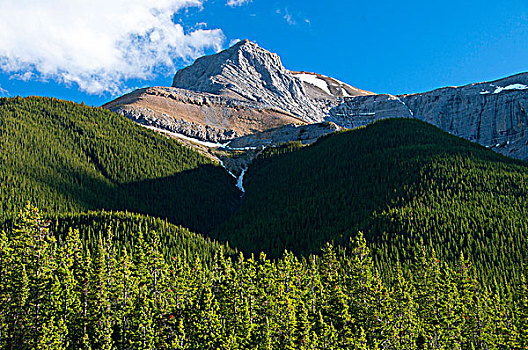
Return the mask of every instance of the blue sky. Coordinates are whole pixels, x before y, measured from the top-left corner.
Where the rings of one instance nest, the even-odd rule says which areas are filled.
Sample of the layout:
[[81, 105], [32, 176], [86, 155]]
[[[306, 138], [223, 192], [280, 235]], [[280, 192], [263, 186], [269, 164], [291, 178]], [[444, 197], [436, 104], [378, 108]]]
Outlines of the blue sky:
[[9, 96], [43, 95], [100, 105], [117, 95], [138, 87], [170, 84], [176, 70], [190, 63], [198, 56], [225, 48], [234, 40], [247, 38], [280, 55], [287, 69], [312, 71], [337, 78], [359, 88], [379, 93], [414, 93], [448, 85], [460, 85], [499, 78], [528, 70], [528, 0], [488, 1], [379, 1], [253, 0], [47, 0], [4, 0], [0, 5], [0, 95]]

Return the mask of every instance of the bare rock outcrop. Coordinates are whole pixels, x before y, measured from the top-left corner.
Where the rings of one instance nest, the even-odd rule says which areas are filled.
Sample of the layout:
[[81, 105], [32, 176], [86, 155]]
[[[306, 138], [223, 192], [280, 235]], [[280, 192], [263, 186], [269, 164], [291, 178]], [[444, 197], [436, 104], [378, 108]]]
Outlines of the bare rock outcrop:
[[345, 102], [331, 110], [329, 120], [345, 127], [354, 127], [364, 125], [379, 119], [391, 117], [413, 117], [435, 125], [448, 132], [493, 149], [502, 154], [516, 158], [528, 160], [528, 72], [495, 81], [472, 84], [460, 87], [446, 87], [424, 93], [394, 96], [390, 95], [363, 96], [350, 98], [346, 98]]
[[318, 122], [323, 120], [329, 110], [344, 96], [351, 96], [371, 93], [357, 89], [331, 78], [313, 73], [288, 71], [282, 64], [279, 56], [266, 50], [246, 39], [217, 54], [203, 57], [196, 60], [194, 64], [177, 72], [173, 81], [173, 87], [215, 94], [222, 96], [264, 104], [268, 106], [278, 108], [309, 122]]
[[301, 125], [323, 121], [332, 107], [336, 106], [346, 97], [371, 94], [329, 77], [314, 73], [288, 71], [282, 64], [279, 56], [266, 50], [247, 40], [238, 43], [220, 53], [199, 58], [190, 66], [177, 71], [173, 81], [173, 87], [155, 87], [137, 90], [108, 103], [104, 107], [121, 114], [143, 125], [155, 127], [204, 141], [223, 142], [240, 137], [278, 128], [288, 124]]
[[305, 145], [315, 143], [320, 137], [339, 130], [341, 129], [335, 123], [327, 122], [323, 122], [319, 123], [298, 126], [293, 124], [288, 125], [278, 128], [241, 137], [235, 139], [229, 142], [229, 149], [256, 149], [269, 146], [276, 146], [293, 141], [298, 141]]
[[307, 124], [302, 120], [281, 110], [259, 103], [229, 98], [212, 94], [168, 87], [155, 87], [151, 88], [140, 89], [108, 103], [104, 107], [121, 114], [134, 121], [146, 126], [152, 126], [172, 132], [205, 141], [218, 142], [224, 142], [242, 136], [290, 124], [301, 125]]

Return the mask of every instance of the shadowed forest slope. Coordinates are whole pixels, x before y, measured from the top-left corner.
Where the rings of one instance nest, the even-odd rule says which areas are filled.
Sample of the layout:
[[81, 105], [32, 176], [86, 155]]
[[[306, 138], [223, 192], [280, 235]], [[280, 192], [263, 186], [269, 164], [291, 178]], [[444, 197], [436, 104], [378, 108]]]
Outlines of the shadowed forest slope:
[[32, 97], [30, 98], [0, 98], [0, 218], [4, 220], [9, 218], [29, 201], [45, 212], [51, 214], [101, 209], [133, 211], [166, 218], [173, 223], [186, 226], [196, 231], [205, 232], [224, 220], [239, 202], [239, 193], [234, 184], [234, 180], [223, 168], [213, 165], [210, 160], [189, 148], [141, 127], [121, 116], [98, 108], [90, 108], [73, 103], [54, 99]]
[[524, 237], [528, 231], [528, 167], [525, 163], [504, 157], [482, 147], [446, 133], [437, 128], [417, 120], [405, 119], [392, 119], [378, 122], [363, 128], [331, 135], [308, 147], [290, 144], [281, 148], [269, 149], [248, 169], [244, 184], [246, 192], [241, 208], [216, 231], [215, 238], [226, 240], [241, 250], [255, 252], [262, 250], [277, 257], [286, 249], [302, 254], [317, 252], [324, 242], [331, 241], [346, 245], [349, 237], [363, 231], [375, 253], [375, 259], [380, 269], [398, 261], [409, 261], [421, 243], [433, 249], [442, 257], [454, 262], [462, 251], [490, 278], [507, 279], [523, 261], [528, 245]]

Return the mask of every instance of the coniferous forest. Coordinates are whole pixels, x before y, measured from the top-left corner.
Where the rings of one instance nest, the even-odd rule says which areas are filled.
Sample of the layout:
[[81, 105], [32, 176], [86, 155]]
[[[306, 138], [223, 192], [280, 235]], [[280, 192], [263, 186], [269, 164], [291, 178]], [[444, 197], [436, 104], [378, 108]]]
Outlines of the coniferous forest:
[[221, 168], [203, 155], [131, 122], [121, 116], [99, 108], [91, 108], [60, 100], [34, 97], [36, 98], [0, 98], [0, 220], [6, 220], [19, 210], [29, 201], [49, 214], [73, 213], [100, 209], [130, 211], [166, 218], [172, 222], [200, 232], [209, 230], [231, 212], [239, 202], [240, 195], [234, 184], [234, 179]]
[[246, 172], [243, 197], [226, 171], [199, 153], [130, 122], [120, 115], [64, 101], [34, 97], [0, 99], [0, 349], [528, 349], [528, 287], [525, 276], [528, 193], [528, 165], [445, 133], [432, 126], [410, 119], [380, 121], [367, 127], [326, 136], [311, 146], [291, 144], [265, 150]]

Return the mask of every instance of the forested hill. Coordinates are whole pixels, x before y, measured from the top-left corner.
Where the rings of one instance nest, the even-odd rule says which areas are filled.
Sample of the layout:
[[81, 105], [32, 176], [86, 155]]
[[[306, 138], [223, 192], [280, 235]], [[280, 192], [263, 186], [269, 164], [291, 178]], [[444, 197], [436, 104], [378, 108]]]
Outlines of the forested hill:
[[55, 99], [32, 97], [28, 98], [0, 98], [0, 222], [10, 218], [29, 201], [46, 213], [53, 214], [101, 209], [126, 210], [167, 218], [170, 222], [183, 225], [195, 231], [206, 231], [227, 217], [239, 201], [239, 193], [234, 184], [234, 180], [226, 171], [198, 153], [171, 140], [143, 128], [121, 116], [98, 108], [93, 108]]
[[[245, 194], [242, 200], [231, 176], [198, 153], [144, 129], [116, 114], [50, 98], [0, 99], [0, 218], [13, 224], [0, 226], [0, 349], [469, 349], [526, 349], [528, 345], [528, 285], [525, 280], [528, 222], [528, 165], [502, 156], [414, 119], [382, 120], [367, 127], [327, 136], [309, 147], [293, 143], [263, 151], [244, 177]], [[213, 234], [246, 253], [265, 251], [256, 257], [237, 253], [228, 246], [196, 234], [174, 223]], [[39, 205], [46, 213], [24, 203], [29, 200]], [[129, 209], [127, 213], [101, 209]]]
[[510, 273], [514, 274], [528, 248], [528, 243], [524, 238], [528, 230], [528, 167], [526, 163], [504, 157], [482, 147], [446, 133], [437, 128], [416, 120], [406, 119], [396, 119], [377, 122], [367, 127], [331, 135], [308, 147], [299, 147], [292, 144], [279, 148], [266, 150], [248, 169], [244, 182], [246, 192], [243, 205], [217, 232], [216, 238], [224, 240], [244, 251], [264, 251], [278, 257], [285, 249], [304, 254], [318, 251], [324, 242], [331, 241], [342, 244], [361, 230], [369, 240], [379, 267], [383, 269], [399, 260], [408, 260], [422, 240], [425, 245], [434, 249], [443, 258], [454, 262], [462, 251], [489, 277], [506, 280]]

